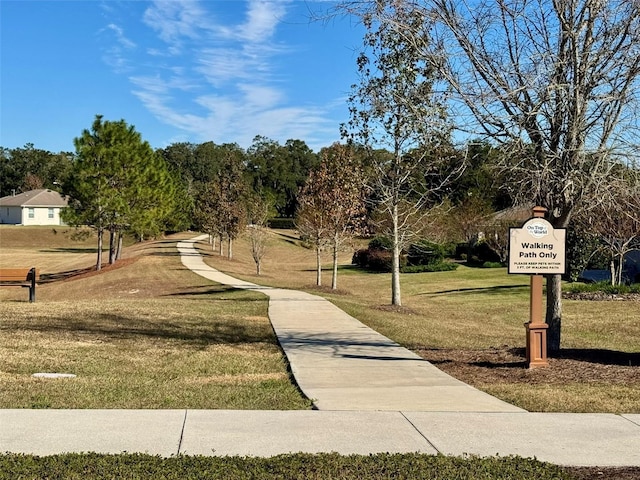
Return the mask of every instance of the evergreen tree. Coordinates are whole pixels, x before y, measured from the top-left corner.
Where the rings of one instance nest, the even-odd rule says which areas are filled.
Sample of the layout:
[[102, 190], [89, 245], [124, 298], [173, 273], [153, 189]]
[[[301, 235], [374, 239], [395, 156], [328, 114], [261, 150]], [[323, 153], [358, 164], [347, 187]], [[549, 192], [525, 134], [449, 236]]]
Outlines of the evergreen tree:
[[74, 140], [77, 156], [70, 178], [63, 189], [70, 197], [70, 205], [63, 213], [63, 219], [71, 225], [91, 225], [98, 233], [98, 253], [96, 269], [100, 269], [102, 262], [102, 240], [105, 230], [110, 233], [110, 263], [115, 262], [122, 235], [127, 230], [134, 231], [141, 238], [146, 235], [158, 233], [175, 205], [172, 194], [175, 183], [171, 178], [166, 163], [154, 153], [149, 144], [141, 139], [141, 135], [124, 121], [103, 121], [101, 115], [97, 115], [90, 130], [84, 130], [81, 136]]

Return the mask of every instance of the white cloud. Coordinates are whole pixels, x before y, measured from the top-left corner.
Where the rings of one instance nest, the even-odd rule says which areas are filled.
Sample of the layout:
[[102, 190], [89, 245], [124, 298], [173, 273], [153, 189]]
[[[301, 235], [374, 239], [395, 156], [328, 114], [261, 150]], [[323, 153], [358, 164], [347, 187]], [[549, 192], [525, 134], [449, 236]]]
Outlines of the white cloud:
[[[155, 38], [147, 38], [143, 44], [138, 35], [139, 57], [128, 61], [138, 69], [128, 76], [134, 87], [133, 93], [150, 113], [162, 122], [197, 137], [197, 141], [236, 142], [247, 148], [257, 133], [275, 139], [299, 138], [310, 141], [338, 129], [327, 120], [327, 111], [320, 107], [292, 105], [279, 79], [288, 75], [278, 67], [281, 58], [293, 50], [292, 46], [276, 41], [278, 27], [287, 15], [288, 1], [248, 1], [246, 10], [237, 23], [221, 22], [210, 10], [224, 7], [226, 2], [168, 1], [156, 1], [145, 10], [141, 21], [155, 33]], [[124, 48], [127, 42], [122, 30], [110, 25], [118, 44], [123, 48], [121, 57], [124, 61]], [[136, 47], [131, 41], [127, 48]]]
[[148, 26], [157, 32], [160, 39], [167, 43], [172, 54], [177, 55], [182, 51], [183, 42], [186, 40], [200, 39], [200, 30], [207, 28], [206, 18], [207, 14], [196, 0], [182, 0], [178, 1], [168, 0], [158, 0], [153, 2], [151, 6], [145, 10], [143, 17], [143, 22]]
[[254, 0], [249, 2], [249, 8], [246, 16], [247, 18], [246, 22], [238, 27], [238, 33], [239, 37], [252, 42], [259, 42], [271, 37], [274, 33], [278, 24], [286, 14], [286, 10], [284, 2], [278, 1], [259, 1]]
[[115, 33], [117, 41], [123, 48], [130, 49], [135, 48], [136, 44], [125, 36], [122, 28], [112, 23], [107, 26], [107, 28]]

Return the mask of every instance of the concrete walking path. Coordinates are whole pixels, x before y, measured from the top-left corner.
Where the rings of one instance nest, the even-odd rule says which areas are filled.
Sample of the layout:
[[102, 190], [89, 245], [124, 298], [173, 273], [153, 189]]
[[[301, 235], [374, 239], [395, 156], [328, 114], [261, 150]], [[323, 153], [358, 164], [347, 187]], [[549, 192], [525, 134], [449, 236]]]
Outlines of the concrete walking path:
[[179, 242], [177, 247], [185, 267], [210, 280], [236, 288], [259, 291], [269, 297], [269, 317], [280, 344], [289, 362], [295, 380], [304, 394], [313, 401], [315, 408], [321, 410], [425, 411], [522, 412], [523, 410], [478, 390], [448, 375], [410, 351], [371, 329], [321, 297], [298, 291], [266, 287], [239, 280], [222, 273], [207, 265], [194, 246], [194, 242], [208, 237], [200, 236], [190, 240]]

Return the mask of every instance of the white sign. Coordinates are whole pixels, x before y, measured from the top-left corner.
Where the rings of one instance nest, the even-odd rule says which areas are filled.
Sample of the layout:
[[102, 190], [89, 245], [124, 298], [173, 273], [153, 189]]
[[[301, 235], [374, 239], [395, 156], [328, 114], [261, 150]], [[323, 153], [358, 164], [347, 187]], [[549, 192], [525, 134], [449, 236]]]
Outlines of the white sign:
[[566, 235], [566, 229], [555, 229], [546, 219], [536, 217], [525, 222], [521, 228], [510, 228], [509, 245], [508, 273], [513, 274], [564, 274], [566, 261], [565, 251]]

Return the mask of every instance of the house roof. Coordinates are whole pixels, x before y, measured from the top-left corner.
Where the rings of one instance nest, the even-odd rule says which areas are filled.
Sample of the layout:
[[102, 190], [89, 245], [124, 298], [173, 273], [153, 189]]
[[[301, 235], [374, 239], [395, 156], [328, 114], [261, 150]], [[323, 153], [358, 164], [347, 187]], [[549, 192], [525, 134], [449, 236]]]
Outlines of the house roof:
[[68, 205], [67, 198], [55, 191], [47, 189], [38, 189], [25, 192], [15, 195], [7, 196], [0, 198], [0, 206], [29, 207], [64, 207]]

